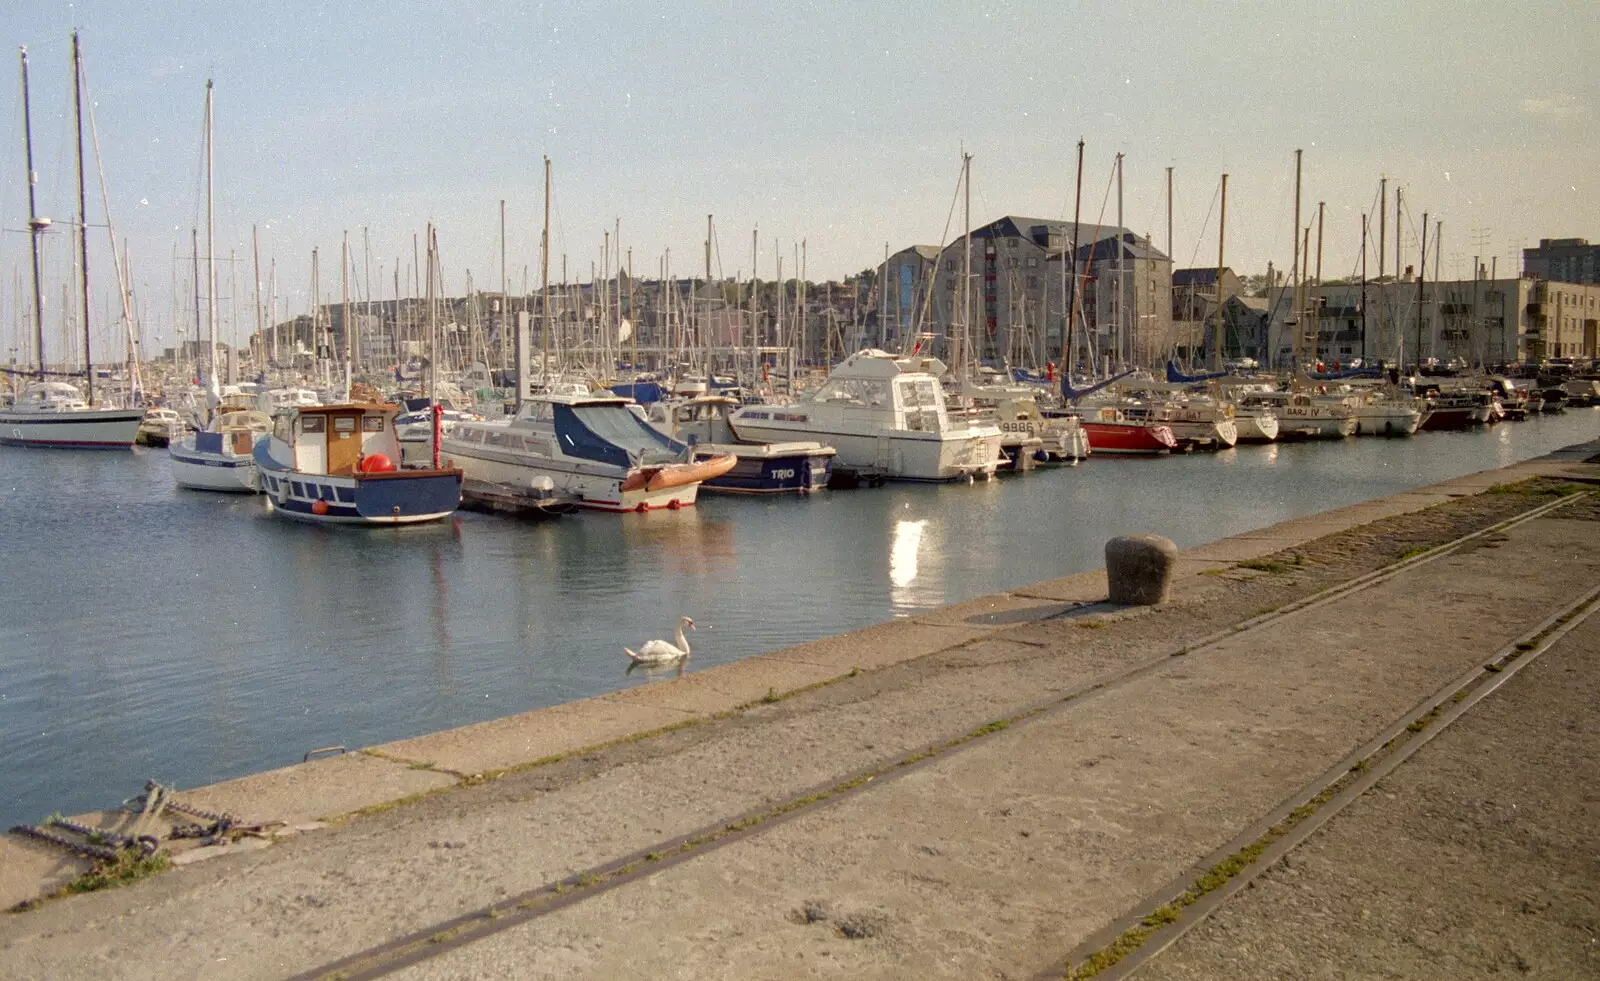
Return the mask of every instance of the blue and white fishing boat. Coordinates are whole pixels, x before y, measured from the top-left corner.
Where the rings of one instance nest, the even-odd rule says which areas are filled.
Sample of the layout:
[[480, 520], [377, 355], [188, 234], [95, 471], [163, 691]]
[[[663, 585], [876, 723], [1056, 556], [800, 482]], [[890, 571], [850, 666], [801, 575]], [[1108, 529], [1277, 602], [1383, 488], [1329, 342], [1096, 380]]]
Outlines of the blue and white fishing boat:
[[299, 407], [287, 418], [284, 435], [258, 440], [253, 451], [263, 491], [279, 516], [328, 523], [389, 525], [425, 522], [449, 516], [460, 506], [463, 473], [459, 468], [401, 469], [397, 464], [401, 449], [393, 423], [401, 408], [388, 404], [348, 403]]
[[253, 494], [259, 491], [259, 471], [253, 456], [254, 443], [273, 432], [272, 419], [263, 412], [246, 409], [224, 410], [218, 412], [206, 430], [192, 433], [169, 445], [172, 472], [178, 486], [192, 489]]

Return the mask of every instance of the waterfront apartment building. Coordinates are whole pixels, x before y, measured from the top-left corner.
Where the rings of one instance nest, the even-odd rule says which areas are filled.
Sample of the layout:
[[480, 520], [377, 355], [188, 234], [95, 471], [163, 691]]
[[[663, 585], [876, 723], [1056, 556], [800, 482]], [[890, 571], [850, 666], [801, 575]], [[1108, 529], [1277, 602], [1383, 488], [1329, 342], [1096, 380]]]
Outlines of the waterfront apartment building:
[[1154, 364], [1165, 356], [1172, 343], [1171, 261], [1147, 240], [1125, 229], [1007, 215], [972, 231], [971, 263], [962, 270], [967, 248], [960, 237], [946, 247], [916, 245], [892, 254], [881, 269], [888, 291], [882, 298], [883, 327], [879, 343], [898, 350], [918, 333], [932, 333], [938, 353], [949, 355], [964, 323], [973, 357], [1035, 367], [1062, 357], [1068, 279], [1074, 269], [1082, 279], [1074, 347], [1120, 364]]
[[1591, 244], [1583, 238], [1564, 238], [1560, 239], [1541, 239], [1538, 248], [1523, 249], [1523, 275], [1543, 280], [1577, 284], [1600, 284], [1600, 244]]
[[[1359, 283], [1308, 287], [1305, 316], [1316, 323], [1317, 351], [1303, 360], [1344, 363], [1354, 358], [1415, 363], [1419, 359], [1459, 360], [1474, 364], [1543, 360], [1550, 357], [1599, 357], [1600, 285], [1547, 281], [1529, 277], [1426, 282], [1421, 291], [1410, 272], [1398, 282], [1370, 283], [1363, 289]], [[1293, 290], [1275, 288], [1269, 297], [1269, 344], [1276, 366], [1290, 365], [1298, 330]]]

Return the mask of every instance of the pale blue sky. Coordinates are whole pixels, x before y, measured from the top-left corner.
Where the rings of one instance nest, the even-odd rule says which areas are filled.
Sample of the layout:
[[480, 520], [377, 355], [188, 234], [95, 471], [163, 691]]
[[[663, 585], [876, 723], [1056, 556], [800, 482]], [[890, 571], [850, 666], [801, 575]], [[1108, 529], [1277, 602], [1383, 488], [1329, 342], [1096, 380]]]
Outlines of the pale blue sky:
[[[794, 243], [807, 239], [810, 278], [839, 277], [882, 261], [883, 248], [940, 241], [951, 206], [963, 145], [974, 154], [973, 224], [1007, 214], [1070, 218], [1074, 142], [1087, 140], [1084, 220], [1097, 220], [1115, 152], [1126, 153], [1126, 224], [1165, 245], [1165, 167], [1176, 167], [1175, 258], [1180, 266], [1215, 262], [1217, 175], [1230, 172], [1228, 264], [1245, 272], [1290, 262], [1293, 149], [1306, 150], [1305, 209], [1327, 201], [1325, 277], [1356, 269], [1361, 212], [1373, 208], [1380, 173], [1403, 186], [1415, 222], [1425, 210], [1444, 220], [1444, 274], [1469, 276], [1472, 254], [1499, 255], [1503, 273], [1540, 237], [1600, 237], [1595, 166], [1600, 85], [1592, 66], [1600, 25], [1591, 2], [1463, 3], [1107, 3], [827, 4], [386, 2], [382, 4], [5, 2], [1, 22], [12, 59], [0, 162], [4, 228], [19, 229], [26, 219], [15, 46], [30, 49], [40, 211], [63, 219], [73, 213], [68, 34], [80, 28], [118, 235], [129, 238], [147, 320], [171, 320], [172, 252], [188, 255], [189, 228], [203, 223], [200, 142], [204, 79], [216, 79], [217, 252], [249, 257], [251, 223], [260, 223], [263, 260], [277, 258], [282, 311], [306, 309], [311, 247], [322, 247], [325, 290], [336, 297], [339, 236], [349, 229], [359, 265], [362, 227], [371, 229], [373, 279], [411, 261], [413, 233], [437, 223], [449, 289], [499, 286], [498, 201], [507, 200], [510, 279], [518, 289], [525, 264], [536, 283], [543, 154], [554, 160], [553, 271], [564, 252], [583, 279], [616, 218], [638, 274], [653, 276], [667, 247], [676, 272], [698, 271], [706, 214], [716, 215], [722, 274], [749, 273], [751, 226], [761, 226], [760, 275], [773, 276], [775, 239], [791, 275]], [[26, 236], [0, 236], [1, 338], [11, 339], [14, 275], [27, 273]], [[46, 293], [58, 305], [66, 238], [52, 238]], [[237, 267], [242, 321], [249, 302], [249, 265]], [[90, 261], [109, 283], [102, 233]]]

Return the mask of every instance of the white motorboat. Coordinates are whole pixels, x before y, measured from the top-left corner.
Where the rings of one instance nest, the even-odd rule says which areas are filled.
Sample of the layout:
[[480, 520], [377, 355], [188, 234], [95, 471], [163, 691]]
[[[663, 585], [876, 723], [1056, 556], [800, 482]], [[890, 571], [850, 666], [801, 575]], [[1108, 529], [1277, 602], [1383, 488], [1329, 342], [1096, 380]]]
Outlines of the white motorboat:
[[1239, 407], [1265, 406], [1271, 410], [1279, 421], [1279, 439], [1285, 440], [1301, 438], [1343, 438], [1354, 434], [1357, 423], [1354, 407], [1344, 402], [1319, 402], [1306, 393], [1283, 391], [1256, 391], [1244, 394], [1239, 400]]
[[437, 520], [453, 513], [460, 505], [463, 474], [458, 468], [399, 468], [400, 447], [392, 423], [400, 408], [389, 404], [345, 403], [297, 408], [287, 418], [286, 437], [271, 436], [257, 440], [253, 452], [261, 486], [278, 516], [315, 522], [379, 525], [399, 525]]
[[180, 414], [169, 408], [159, 407], [145, 409], [145, 415], [138, 428], [135, 441], [139, 446], [166, 447], [172, 443], [182, 439], [188, 428]]
[[732, 454], [699, 461], [691, 460], [689, 447], [658, 432], [630, 410], [630, 400], [618, 396], [571, 393], [538, 395], [524, 402], [511, 420], [461, 422], [440, 444], [448, 466], [460, 467], [468, 479], [519, 489], [552, 485], [554, 492], [587, 508], [615, 512], [673, 509], [694, 504], [701, 482], [732, 470], [737, 460]]
[[77, 388], [64, 382], [40, 381], [27, 386], [13, 405], [0, 409], [0, 445], [58, 448], [127, 449], [132, 447], [145, 414], [144, 409], [97, 409], [90, 406]]
[[936, 357], [899, 357], [871, 348], [852, 355], [834, 369], [822, 386], [806, 400], [788, 404], [742, 406], [728, 420], [738, 439], [761, 442], [813, 439], [837, 447], [836, 463], [865, 475], [902, 480], [943, 481], [994, 473], [1000, 462], [1002, 434], [997, 425], [951, 419], [939, 381], [946, 368]]
[[703, 460], [732, 454], [738, 462], [727, 472], [702, 482], [707, 491], [753, 494], [806, 493], [827, 487], [835, 449], [815, 441], [792, 441], [776, 443], [747, 443], [736, 440], [727, 422], [728, 414], [739, 406], [737, 398], [715, 395], [700, 396], [633, 407], [651, 426], [670, 439], [689, 445], [692, 459]]
[[259, 471], [253, 456], [254, 444], [259, 438], [273, 434], [273, 420], [263, 412], [247, 409], [237, 409], [230, 411], [220, 411], [205, 430], [192, 433], [169, 446], [173, 476], [178, 486], [194, 489], [240, 493], [256, 493], [259, 489]]

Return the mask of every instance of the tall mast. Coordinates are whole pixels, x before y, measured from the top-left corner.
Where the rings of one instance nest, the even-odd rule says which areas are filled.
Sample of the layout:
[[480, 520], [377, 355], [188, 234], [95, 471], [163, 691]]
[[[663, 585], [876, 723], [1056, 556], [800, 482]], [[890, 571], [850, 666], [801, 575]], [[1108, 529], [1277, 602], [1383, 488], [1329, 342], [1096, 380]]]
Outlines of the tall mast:
[[752, 230], [752, 265], [751, 288], [749, 303], [749, 315], [751, 331], [752, 349], [752, 379], [759, 374], [759, 338], [756, 325], [756, 312], [757, 304], [756, 297], [758, 282], [756, 271], [759, 230], [758, 226]]
[[216, 282], [214, 237], [213, 192], [213, 82], [209, 77], [206, 84], [205, 131], [207, 196], [206, 207], [207, 231], [208, 337], [210, 364], [210, 378], [208, 384], [208, 399], [214, 408], [220, 399], [218, 375], [216, 333], [217, 329]]
[[1077, 161], [1073, 225], [1070, 255], [1063, 257], [1063, 285], [1066, 293], [1067, 315], [1062, 335], [1063, 355], [1061, 368], [1063, 385], [1068, 385], [1075, 356], [1073, 345], [1079, 284], [1076, 260], [1079, 247], [1079, 224], [1081, 213], [1082, 167], [1085, 143], [1081, 138], [1077, 144]]
[[544, 156], [544, 221], [541, 242], [542, 313], [541, 328], [542, 363], [542, 384], [548, 391], [550, 348], [550, 313], [549, 262], [549, 244], [551, 169], [550, 157]]
[[970, 290], [971, 268], [970, 187], [970, 166], [972, 154], [963, 153], [964, 221], [964, 254], [962, 276], [960, 283], [960, 297], [962, 322], [956, 361], [957, 378], [965, 383], [967, 372], [970, 316], [971, 312]]
[[1362, 217], [1361, 262], [1361, 290], [1360, 297], [1361, 317], [1360, 340], [1360, 355], [1362, 359], [1368, 358], [1367, 345], [1367, 291], [1368, 277], [1367, 262], [1369, 227], [1368, 215], [1364, 213]]
[[259, 266], [259, 246], [257, 228], [253, 223], [252, 230], [253, 272], [255, 316], [256, 324], [255, 336], [264, 346], [266, 339], [263, 335], [263, 313], [261, 301], [261, 280]]
[[1379, 216], [1380, 226], [1378, 238], [1378, 276], [1380, 280], [1385, 276], [1386, 268], [1387, 222], [1387, 177], [1380, 177], [1380, 191]]
[[1304, 314], [1300, 291], [1299, 273], [1301, 262], [1300, 244], [1301, 238], [1300, 222], [1301, 208], [1302, 162], [1303, 149], [1295, 149], [1295, 160], [1294, 226], [1292, 232], [1293, 248], [1293, 260], [1291, 268], [1292, 315], [1295, 326], [1294, 345], [1292, 354], [1297, 372], [1304, 355], [1302, 350], [1305, 327], [1303, 321]]
[[350, 319], [348, 280], [349, 256], [348, 231], [346, 230], [343, 237], [341, 251], [341, 324], [344, 336], [344, 382], [345, 400], [349, 401], [352, 383], [354, 334]]
[[505, 370], [508, 350], [506, 336], [510, 322], [509, 300], [506, 267], [505, 199], [500, 199], [500, 250], [501, 268], [500, 335], [501, 369]]
[[712, 265], [713, 215], [707, 214], [707, 230], [704, 253], [705, 269], [705, 281], [707, 285], [708, 293], [706, 322], [702, 328], [701, 342], [705, 350], [705, 374], [709, 384], [712, 372], [711, 337], [710, 326], [711, 314], [709, 294], [709, 289], [711, 282]]
[[1167, 226], [1166, 247], [1168, 258], [1173, 255], [1173, 167], [1169, 165], [1166, 169], [1167, 178], [1166, 211]]
[[1124, 347], [1129, 345], [1126, 338], [1128, 330], [1125, 320], [1125, 302], [1123, 275], [1123, 163], [1124, 155], [1119, 152], [1116, 156], [1117, 208], [1117, 230], [1115, 237], [1116, 318], [1114, 324], [1116, 332], [1116, 341], [1115, 348], [1120, 362], [1125, 364]]
[[200, 250], [198, 242], [198, 229], [192, 227], [191, 231], [192, 247], [192, 279], [194, 303], [194, 314], [195, 332], [194, 341], [196, 353], [195, 364], [199, 365], [198, 350], [202, 335], [201, 303]]
[[[1403, 253], [1402, 246], [1403, 229], [1402, 218], [1402, 189], [1398, 184], [1395, 189], [1395, 224], [1396, 228], [1395, 249], [1394, 283], [1398, 284], [1400, 280], [1402, 257]], [[1398, 289], [1394, 294], [1396, 298], [1396, 305], [1391, 311], [1391, 323], [1393, 327], [1400, 360], [1403, 364], [1403, 342], [1404, 330], [1398, 320]]]
[[1216, 277], [1216, 297], [1217, 325], [1214, 343], [1213, 364], [1219, 368], [1225, 339], [1225, 327], [1223, 285], [1224, 254], [1228, 174], [1224, 173], [1221, 177], [1217, 272]]
[[1419, 267], [1417, 282], [1418, 287], [1417, 296], [1417, 318], [1416, 349], [1413, 356], [1420, 368], [1423, 353], [1423, 323], [1425, 296], [1424, 292], [1427, 254], [1428, 212], [1423, 214]]
[[85, 398], [91, 405], [94, 400], [94, 374], [91, 347], [91, 317], [88, 275], [86, 196], [83, 151], [83, 135], [81, 81], [82, 76], [81, 53], [78, 33], [74, 30], [72, 37], [74, 112], [76, 135], [79, 222], [77, 232], [80, 254], [80, 284], [82, 293], [84, 342]]
[[39, 219], [36, 210], [35, 193], [36, 175], [34, 170], [31, 134], [31, 115], [29, 97], [27, 52], [24, 46], [20, 50], [29, 213], [29, 226], [32, 257], [33, 296], [36, 355], [38, 362], [38, 376], [41, 381], [46, 377], [46, 360], [42, 312], [42, 298], [40, 280], [39, 236], [50, 223], [48, 219]]
[[879, 342], [880, 347], [886, 347], [888, 343], [888, 330], [886, 321], [889, 275], [888, 264], [890, 256], [890, 248], [889, 243], [885, 241], [884, 252], [885, 258], [883, 268], [883, 273], [880, 281]]

